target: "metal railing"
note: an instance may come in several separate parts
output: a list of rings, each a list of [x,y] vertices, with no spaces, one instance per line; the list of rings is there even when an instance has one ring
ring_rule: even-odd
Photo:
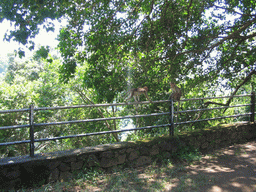
[[[40,107],[36,108],[32,105],[28,108],[22,109],[4,110],[0,111],[0,114],[6,113],[29,112],[29,124],[22,125],[18,125],[6,126],[0,127],[0,131],[5,130],[23,128],[29,127],[30,139],[28,140],[0,143],[0,146],[5,146],[19,144],[29,143],[30,147],[30,156],[34,157],[35,146],[35,142],[40,142],[56,140],[72,138],[106,134],[111,134],[132,131],[157,128],[164,127],[169,127],[169,133],[171,136],[174,135],[174,129],[175,125],[179,125],[192,123],[206,121],[237,117],[242,116],[250,116],[250,121],[254,123],[255,107],[255,92],[249,95],[237,95],[232,97],[251,97],[251,103],[249,104],[229,106],[210,108],[189,110],[179,111],[174,111],[174,102],[171,100],[166,100],[156,101],[148,102],[150,101],[127,103],[101,104],[82,105],[70,106],[44,107]],[[77,120],[69,121],[53,122],[41,123],[35,123],[34,120],[35,115],[35,111],[57,110],[66,109],[82,108],[97,107],[102,107],[119,106],[141,104],[148,104],[151,103],[169,103],[169,111],[162,113],[155,113],[139,115],[132,115],[117,117],[90,119]],[[63,136],[48,138],[34,139],[34,128],[36,127],[54,125],[72,124],[103,121],[123,119],[139,118],[144,117],[162,116],[167,114],[169,117],[169,121],[167,124],[148,126],[136,128],[125,129],[106,131],[87,133],[72,135]],[[251,110],[250,113],[226,116],[204,119],[180,122],[174,122],[174,115],[177,114],[187,113],[221,109],[237,107],[244,107],[246,106],[251,106]],[[213,99],[230,98],[230,96],[226,96],[222,97],[212,97],[202,98],[184,99],[180,102],[189,101],[202,100],[209,99]]]

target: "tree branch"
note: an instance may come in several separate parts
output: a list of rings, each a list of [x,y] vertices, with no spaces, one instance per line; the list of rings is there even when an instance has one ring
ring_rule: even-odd
[[[223,7],[215,5],[214,5],[216,8],[223,9],[233,13],[236,14],[243,16],[254,16],[256,15],[247,14],[243,14],[236,11],[230,8]]]
[[[207,106],[206,107],[211,104],[214,104],[224,106],[229,106],[234,96],[241,86],[243,85],[248,81],[249,81],[252,75],[256,75],[256,71],[254,70],[250,72],[247,76],[242,82],[243,83],[241,83],[237,86],[235,90],[231,95],[229,99],[226,104],[214,102],[207,102],[203,104]],[[227,109],[227,108],[223,111],[224,114],[225,112]]]
[[[213,48],[218,46],[224,42],[229,39],[232,39],[239,36],[239,37],[243,37],[237,34],[239,34],[240,33],[250,26],[252,23],[256,21],[256,16],[255,18],[247,22],[239,29],[230,34],[229,35],[218,42],[209,47],[205,47],[201,49],[196,50],[192,50],[179,53],[176,55],[181,55],[189,53],[199,53],[206,50],[210,50],[213,49]],[[251,37],[251,34],[250,36],[246,36],[248,37]],[[256,35],[254,34],[256,33],[252,34],[253,35]],[[255,36],[252,36],[253,37]]]

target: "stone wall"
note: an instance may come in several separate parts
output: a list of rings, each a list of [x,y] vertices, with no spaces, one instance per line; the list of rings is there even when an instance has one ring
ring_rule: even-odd
[[[122,142],[113,144],[103,145],[92,147],[88,147],[66,151],[62,151],[44,154],[38,154],[33,158],[26,156],[8,158],[0,159],[0,189],[6,189],[19,188],[23,186],[28,186],[44,184],[48,182],[65,181],[72,178],[73,173],[85,168],[100,167],[103,169],[111,169],[119,165],[130,167],[136,167],[149,164],[158,158],[171,158],[173,154],[177,153],[180,147],[189,146],[193,146],[202,150],[208,150],[246,141],[256,137],[256,128],[254,123],[242,123],[238,124],[226,126],[221,126],[193,132],[184,133],[174,137],[160,137],[150,140],[146,140],[134,142]]]

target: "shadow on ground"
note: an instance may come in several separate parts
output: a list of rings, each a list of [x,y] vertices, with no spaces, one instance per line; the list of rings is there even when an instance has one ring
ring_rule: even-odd
[[[256,141],[252,141],[245,144],[238,144],[228,147],[222,149],[214,152],[203,157],[200,161],[193,165],[186,167],[186,171],[191,179],[194,180],[201,177],[209,179],[209,183],[201,187],[200,191],[210,191],[214,192],[223,191],[241,191],[245,192],[256,191]]]

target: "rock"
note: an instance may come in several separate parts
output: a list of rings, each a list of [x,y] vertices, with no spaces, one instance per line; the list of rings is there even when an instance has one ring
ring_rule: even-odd
[[[202,149],[206,149],[209,145],[209,143],[208,142],[204,142],[201,146]]]
[[[59,177],[59,170],[56,168],[53,170],[52,171],[50,174],[49,179],[48,177],[48,182],[53,182],[58,181]]]
[[[21,179],[19,178],[17,179],[6,182],[0,182],[0,188],[2,192],[2,190],[5,191],[15,191],[14,189],[18,187],[16,186],[21,186]]]
[[[112,158],[114,155],[112,151],[106,151],[105,153],[104,151],[101,155],[102,158]]]
[[[135,150],[132,148],[128,148],[126,151],[126,153],[130,153]]]
[[[76,157],[74,156],[68,156],[70,157],[66,157],[63,161],[64,162],[68,162],[66,163],[71,162],[72,162],[76,161]]]
[[[118,151],[120,155],[121,154],[124,154],[126,151],[126,149],[122,149]]]
[[[34,163],[22,164],[24,165],[20,167],[20,171],[21,173],[20,177],[22,185],[29,187],[45,184],[46,183],[48,179],[50,174],[50,169],[49,171],[48,167],[45,162],[32,162]]]
[[[150,149],[148,147],[144,146],[142,147],[140,147],[140,155],[143,155],[141,156],[145,155],[148,156],[146,155],[150,155]]]
[[[126,154],[125,154],[118,156],[118,159],[117,164],[123,164],[125,162],[126,158]]]
[[[52,170],[59,166],[61,162],[59,161],[51,161],[53,162],[49,162],[48,166],[49,170]]]
[[[101,164],[100,163],[101,167],[106,168],[112,167],[116,165],[117,165],[117,160],[113,159],[103,158],[102,157]]]
[[[139,156],[137,151],[132,151],[129,156],[128,159],[130,161],[134,160],[135,159],[139,157],[137,156]]]
[[[159,146],[161,149],[161,151],[171,151],[172,145],[171,147],[171,143],[163,142],[159,144]]]
[[[69,171],[71,169],[69,165],[66,163],[61,163],[59,166],[60,171],[65,172],[65,171]]]
[[[151,157],[147,156],[142,156],[138,158],[137,161],[136,166],[140,166],[148,164],[152,163],[151,162]]]
[[[59,179],[61,182],[66,181],[68,181],[72,179],[73,178],[73,174],[67,171],[65,172],[60,172],[60,176]]]
[[[87,165],[89,167],[98,166],[100,163],[97,157],[93,154],[91,154],[90,156],[89,154]]]
[[[159,147],[156,145],[154,145],[150,151],[150,155],[154,156],[155,155],[159,154]]]
[[[5,176],[9,179],[15,179],[19,177],[20,175],[20,171],[18,170],[13,170],[15,171],[8,172]]]
[[[79,161],[77,162],[71,162],[71,169],[72,171],[80,169],[83,167],[83,161]]]

